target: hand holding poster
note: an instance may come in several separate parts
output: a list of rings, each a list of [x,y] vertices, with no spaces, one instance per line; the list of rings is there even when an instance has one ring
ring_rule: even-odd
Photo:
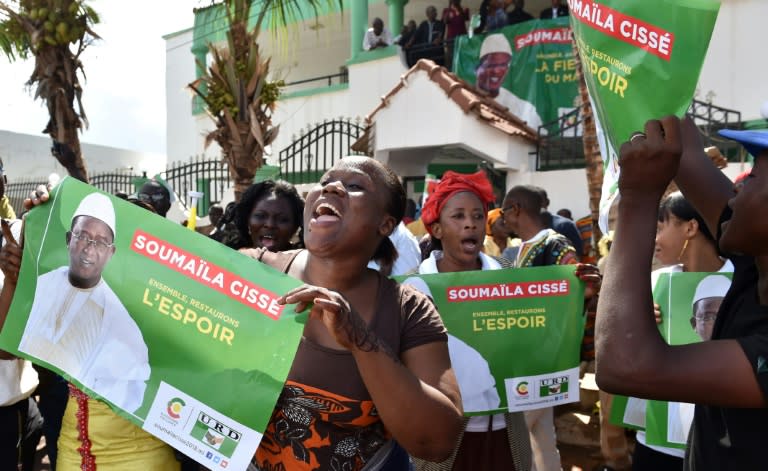
[[[258,445],[292,363],[306,317],[294,315],[276,303],[279,295],[299,285],[298,281],[200,235],[68,177],[53,191],[50,202],[31,211],[26,220],[21,272],[11,308],[0,337],[0,348],[34,361],[57,372],[94,397],[109,403],[117,413],[202,463],[245,470]]]
[[[663,337],[669,345],[683,345],[710,339],[719,307],[731,283],[731,273],[726,271],[715,273],[681,272],[672,272],[668,271],[657,273],[653,292],[655,303],[659,304],[662,317],[662,321],[659,327]],[[649,400],[615,396],[611,412],[611,422],[621,425],[645,430],[645,441],[649,445],[677,448],[685,447],[693,418],[694,404]],[[732,265],[726,263],[725,269],[732,269]]]
[[[597,132],[605,167],[603,190],[600,206],[602,231],[607,233],[607,211],[618,195],[618,150],[634,131],[642,130],[645,121],[673,114],[681,117],[688,107],[693,96],[719,8],[719,2],[712,0],[647,0],[642,2],[633,0],[568,0],[571,24],[583,66],[585,79],[596,116]]]
[[[449,332],[449,349],[452,364],[460,386],[465,415],[480,415],[536,409],[579,400],[578,366],[584,322],[583,311],[584,285],[574,274],[574,266],[543,267],[466,272],[457,272],[397,277],[405,284],[411,284],[432,297]]]

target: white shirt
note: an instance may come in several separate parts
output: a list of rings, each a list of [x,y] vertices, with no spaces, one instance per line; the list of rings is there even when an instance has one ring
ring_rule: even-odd
[[[13,405],[29,397],[38,385],[38,376],[31,363],[23,359],[15,358],[7,360],[0,360],[0,407]],[[17,219],[10,221],[11,231],[15,239],[19,241],[20,235],[21,221]],[[0,270],[0,290],[4,283],[4,275]],[[2,244],[6,243],[2,238]]]
[[[479,352],[462,341],[449,334],[449,340],[448,344],[451,363],[461,391],[463,409],[467,412],[494,409],[500,405],[500,398],[497,391],[495,379],[491,373],[488,363]],[[419,265],[419,274],[427,274],[438,273],[437,263],[443,256],[443,251],[434,249],[429,257]],[[475,416],[469,418],[466,429],[469,432],[488,432],[489,419],[485,416]],[[495,260],[481,252],[479,254],[483,270],[497,270],[503,267]],[[491,430],[500,430],[506,427],[504,414],[493,414]]]
[[[410,232],[402,221],[401,221],[389,237],[396,249],[397,249],[398,255],[393,264],[392,270],[390,275],[395,276],[402,275],[414,272],[418,267],[421,261],[421,253],[418,241],[414,235]],[[381,269],[376,261],[370,261],[367,267],[377,270]]]
[[[392,45],[393,39],[391,33],[384,27],[380,35],[376,35],[373,28],[369,28],[366,32],[364,36],[363,43],[363,49],[367,51],[373,49],[381,40],[388,46]]]
[[[518,97],[508,90],[504,88],[500,88],[498,96],[495,99],[497,103],[508,108],[510,113],[516,116],[527,123],[527,125],[535,131],[542,125],[542,121],[534,105],[533,104]]]
[[[103,279],[94,288],[82,289],[72,287],[68,277],[69,268],[64,266],[38,277],[33,305],[18,349],[58,368],[85,386],[128,412],[133,412],[141,405],[150,371],[148,360],[148,351],[140,330],[125,308]]]

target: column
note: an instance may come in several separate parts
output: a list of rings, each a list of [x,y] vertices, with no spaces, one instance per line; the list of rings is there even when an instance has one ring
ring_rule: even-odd
[[[404,24],[404,7],[408,2],[408,0],[386,0],[386,4],[388,5],[388,23],[385,23],[385,27],[387,27],[394,37],[399,34]]]
[[[208,50],[208,46],[202,45],[204,46],[194,46],[191,50],[195,58],[195,79],[197,80],[201,78],[205,72],[207,65],[206,63]],[[204,102],[196,93],[193,97],[193,103],[192,108],[193,114],[200,114],[204,112]],[[203,93],[207,93],[207,84],[203,82],[199,84],[199,88]]]
[[[362,44],[365,33],[368,27],[368,0],[351,0],[350,13],[350,23],[351,27],[350,36],[351,56],[350,58],[354,60],[362,50]]]

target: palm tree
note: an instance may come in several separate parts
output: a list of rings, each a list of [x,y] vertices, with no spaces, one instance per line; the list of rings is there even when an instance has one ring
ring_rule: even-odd
[[[263,22],[268,18],[273,32],[300,17],[302,8],[310,8],[317,17],[321,2],[342,7],[342,0],[264,0],[258,3],[259,10],[253,26],[250,27],[252,0],[223,0],[222,7],[226,10],[228,26],[226,46],[209,44],[212,61],[202,77],[189,85],[190,89],[203,100],[208,114],[214,122],[216,128],[206,136],[205,147],[214,141],[219,145],[235,185],[235,198],[238,202],[241,194],[252,184],[256,172],[264,163],[265,149],[276,139],[279,127],[272,124],[272,116],[284,84],[283,80],[270,80],[270,59],[262,54],[258,41]],[[205,68],[204,64],[198,64],[201,68]]]
[[[35,99],[39,98],[46,104],[49,114],[49,121],[43,132],[51,137],[53,141],[51,152],[70,175],[84,182],[88,181],[87,169],[83,160],[78,132],[89,125],[81,102],[82,90],[78,74],[84,74],[83,66],[79,58],[86,47],[100,37],[90,28],[100,20],[95,11],[82,0],[17,0],[13,1],[0,1],[0,48],[11,61],[34,56],[34,69],[26,85],[35,88]]]

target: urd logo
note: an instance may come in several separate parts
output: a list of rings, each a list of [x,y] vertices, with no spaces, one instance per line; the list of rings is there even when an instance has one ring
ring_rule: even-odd
[[[569,380],[568,376],[563,376],[559,377],[553,377],[540,380],[539,389],[539,393],[540,397],[554,396],[568,392]]]
[[[217,451],[222,455],[231,458],[242,436],[242,434],[214,418],[202,412],[200,412],[192,429],[190,435],[209,447]]]

